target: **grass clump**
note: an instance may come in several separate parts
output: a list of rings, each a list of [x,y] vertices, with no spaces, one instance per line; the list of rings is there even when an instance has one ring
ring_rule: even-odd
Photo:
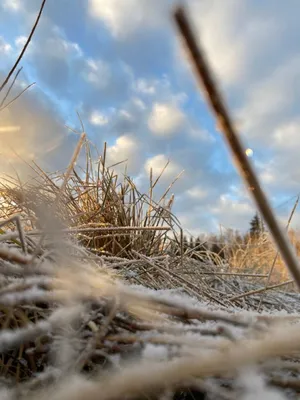
[[[11,177],[2,180],[0,190],[2,201],[0,205],[0,213],[3,219],[20,214],[26,231],[31,231],[31,235],[37,235],[47,224],[47,229],[62,229],[76,237],[83,246],[98,254],[130,258],[132,249],[148,256],[152,256],[171,249],[171,242],[179,243],[178,229],[179,225],[171,210],[174,198],[167,199],[171,186],[169,186],[157,203],[154,199],[154,190],[161,176],[154,182],[150,181],[149,195],[139,192],[131,178],[125,174],[121,176],[114,171],[114,166],[106,165],[106,144],[102,156],[85,140],[81,145],[85,150],[85,161],[77,166],[75,159],[66,172],[48,174],[34,163],[31,167],[35,178],[24,184]],[[63,191],[59,185],[64,185]]]

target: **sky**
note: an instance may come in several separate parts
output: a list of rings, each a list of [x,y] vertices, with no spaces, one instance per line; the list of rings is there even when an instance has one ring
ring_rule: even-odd
[[[150,167],[156,177],[169,159],[170,163],[163,177],[159,190],[166,186],[184,169],[183,174],[172,189],[175,196],[174,212],[183,226],[194,235],[203,232],[218,232],[221,227],[246,231],[256,210],[232,162],[229,151],[216,127],[215,122],[198,89],[170,16],[175,2],[171,0],[48,0],[36,33],[21,63],[22,69],[14,89],[15,94],[31,82],[37,83],[8,108],[0,113],[0,167],[2,172],[12,174],[16,171],[25,179],[28,172],[23,161],[35,160],[48,171],[66,168],[79,138],[78,134],[67,129],[66,124],[79,131],[81,125],[75,112],[79,112],[89,139],[101,150],[104,142],[108,142],[108,159],[111,164],[128,158],[128,172],[142,191],[147,189]],[[300,190],[299,156],[300,152],[300,27],[298,21],[300,10],[300,0],[291,0],[286,4],[280,0],[191,0],[186,2],[199,38],[212,65],[245,147],[253,150],[252,162],[281,222],[285,223]],[[0,82],[4,78],[23,46],[38,12],[42,0],[0,0]],[[293,225],[300,228],[300,211],[295,214]],[[10,132],[7,126],[18,126],[19,130]]]

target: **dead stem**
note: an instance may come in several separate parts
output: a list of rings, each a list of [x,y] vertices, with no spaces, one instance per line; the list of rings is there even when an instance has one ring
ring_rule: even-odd
[[[178,7],[174,13],[174,17],[178,31],[188,50],[196,78],[199,84],[204,90],[203,92],[207,101],[215,115],[219,127],[223,133],[225,141],[231,150],[234,162],[241,175],[261,214],[264,218],[266,223],[279,250],[299,289],[300,289],[300,269],[297,257],[285,233],[281,228],[277,221],[251,164],[245,153],[243,146],[231,120],[231,117],[215,81],[210,67],[199,44],[198,44],[193,30],[184,7]]]

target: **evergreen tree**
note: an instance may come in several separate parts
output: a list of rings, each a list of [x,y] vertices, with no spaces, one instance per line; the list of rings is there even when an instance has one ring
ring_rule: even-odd
[[[189,246],[190,249],[194,249],[195,247],[195,243],[193,238],[191,235],[190,239]]]
[[[265,231],[264,223],[263,222],[256,212],[256,214],[255,215],[250,222],[250,236],[253,237],[257,237],[262,233]]]
[[[199,236],[198,236],[195,241],[195,247],[197,247],[197,251],[199,251],[201,246],[200,247],[201,243],[201,240]]]

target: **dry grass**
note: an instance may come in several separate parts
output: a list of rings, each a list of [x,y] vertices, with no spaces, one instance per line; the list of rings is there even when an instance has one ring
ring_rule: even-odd
[[[56,241],[46,241],[38,256],[31,256],[34,244],[32,238],[25,233],[24,238],[29,255],[25,255],[20,243],[17,247],[13,239],[6,240],[0,257],[1,269],[0,281],[1,327],[0,333],[1,377],[5,380],[9,398],[78,399],[85,397],[90,399],[161,398],[166,392],[181,393],[190,388],[208,392],[218,398],[239,398],[239,393],[247,389],[235,385],[240,381],[241,368],[247,366],[258,368],[264,379],[275,387],[287,386],[297,392],[299,383],[297,353],[299,349],[298,326],[300,306],[298,294],[270,296],[266,294],[263,306],[265,311],[277,307],[293,313],[284,315],[272,313],[253,314],[251,302],[240,305],[240,311],[230,303],[229,297],[238,291],[234,285],[239,281],[218,279],[218,275],[206,275],[212,266],[185,257],[184,270],[181,270],[181,258],[162,255],[150,258],[136,253],[136,260],[93,255],[87,250],[66,239],[59,248]],[[184,273],[190,268],[199,273],[192,279]],[[138,276],[143,285],[131,285]],[[293,372],[293,379],[285,379]],[[144,288],[152,284],[152,289]],[[263,395],[267,389],[261,388]],[[244,278],[240,283],[246,284]]]
[[[65,172],[48,174],[35,164],[31,166],[35,178],[25,184],[21,183],[12,177],[2,178],[0,192],[2,200],[0,207],[0,214],[2,218],[9,218],[15,215],[20,215],[26,231],[31,231],[31,235],[39,235],[46,225],[48,230],[54,231],[64,229],[74,235],[83,246],[93,250],[96,254],[101,254],[130,257],[132,250],[137,251],[149,256],[156,255],[163,251],[170,250],[172,241],[179,242],[178,230],[179,226],[178,222],[171,212],[174,197],[169,195],[172,186],[169,186],[157,203],[154,199],[156,186],[160,179],[161,175],[153,182],[151,173],[149,195],[140,193],[134,183],[126,174],[120,176],[114,171],[113,166],[106,166],[106,145],[102,155],[98,154],[97,149],[91,147],[86,139],[80,143],[81,150],[85,152],[85,160],[79,167],[76,163],[79,153]]]
[[[227,258],[233,272],[245,272],[257,274],[268,274],[272,267],[272,273],[270,283],[275,284],[283,282],[289,279],[289,274],[280,256],[278,256],[277,250],[268,233],[265,233],[253,238],[249,237],[241,242],[237,241],[234,241],[227,246]],[[294,232],[290,232],[290,237],[295,237]]]

